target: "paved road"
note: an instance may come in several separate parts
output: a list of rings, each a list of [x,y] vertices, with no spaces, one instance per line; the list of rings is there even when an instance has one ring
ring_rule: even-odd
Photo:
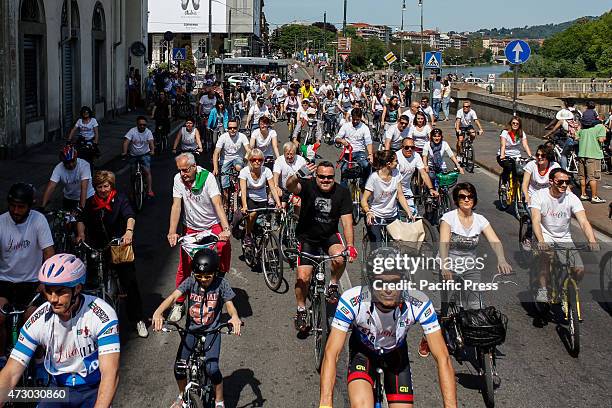
[[[587,299],[583,312],[585,320],[582,326],[583,350],[578,358],[569,357],[553,323],[537,328],[527,303],[528,272],[518,261],[516,243],[518,224],[512,216],[498,211],[495,206],[497,179],[493,176],[477,168],[476,173],[462,178],[476,184],[479,194],[478,211],[490,220],[506,247],[506,252],[517,273],[515,279],[519,285],[495,294],[495,301],[510,320],[507,341],[499,350],[498,370],[502,381],[496,395],[499,406],[516,406],[518,397],[520,405],[541,407],[607,405],[612,382],[609,375],[609,358],[612,352],[609,329],[611,316],[601,305],[590,299],[599,295],[596,272],[592,264],[582,292]],[[298,339],[293,328],[294,300],[292,290],[295,279],[291,272],[286,272],[287,282],[284,293],[273,293],[266,287],[260,274],[250,271],[239,258],[241,250],[238,241],[232,241],[232,268],[228,278],[237,293],[236,306],[246,323],[243,337],[223,337],[221,367],[224,375],[226,407],[316,407],[318,403],[318,375],[313,367],[313,339]],[[135,238],[139,277],[147,311],[150,315],[162,299],[174,289],[174,275],[178,259],[178,250],[169,248],[166,241],[174,163],[170,156],[155,159],[153,166],[156,199],[138,215]],[[124,327],[120,386],[115,406],[123,407],[138,405],[156,407],[170,406],[177,393],[172,372],[173,363],[179,339],[175,334],[151,333],[148,339],[141,339],[128,327]],[[424,406],[441,406],[434,360],[419,358],[416,351],[421,329],[416,328],[410,332],[409,343],[417,405]],[[459,406],[472,407],[484,406],[476,385],[473,368],[468,363],[456,364]],[[346,354],[340,360],[335,407],[347,407],[345,379]],[[359,283],[357,265],[351,265],[342,289]],[[324,158],[334,160],[339,153],[335,148],[324,145],[319,152]],[[288,140],[285,124],[276,125],[281,142]],[[121,174],[120,183],[126,189],[126,174]],[[360,240],[362,224],[356,229]]]

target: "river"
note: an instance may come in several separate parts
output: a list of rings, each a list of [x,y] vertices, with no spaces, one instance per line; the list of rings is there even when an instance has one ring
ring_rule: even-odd
[[[471,72],[473,76],[482,78],[487,81],[487,75],[493,73],[497,76],[510,70],[510,65],[495,64],[493,65],[469,66],[447,67],[442,67],[442,75],[445,75],[449,73],[456,73],[459,77],[463,76],[467,77]]]

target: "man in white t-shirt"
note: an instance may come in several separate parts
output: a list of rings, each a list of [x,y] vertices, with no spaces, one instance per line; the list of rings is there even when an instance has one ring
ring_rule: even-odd
[[[64,186],[63,193],[63,203],[62,208],[68,210],[74,210],[78,208],[84,208],[86,200],[94,194],[94,190],[92,185],[91,168],[86,161],[77,157],[77,150],[71,146],[65,146],[60,153],[60,162],[55,167],[53,171],[44,193],[41,205],[44,209],[51,199],[53,193],[58,183],[62,182]]]
[[[249,139],[242,133],[238,132],[238,122],[233,119],[228,121],[228,131],[220,136],[217,141],[213,155],[213,174],[217,176],[221,175],[221,187],[224,191],[224,196],[228,193],[224,190],[230,187],[230,178],[228,174],[234,171],[239,172],[243,166],[246,155],[250,150]],[[221,164],[221,169],[219,172],[219,164]]]
[[[251,132],[259,128],[259,119],[264,116],[271,118],[270,112],[265,102],[264,96],[258,96],[256,102],[249,110],[247,118],[246,125],[251,127]]]
[[[591,226],[588,220],[583,206],[579,198],[569,190],[571,182],[570,175],[565,169],[558,168],[551,171],[549,177],[552,185],[547,189],[542,189],[533,194],[530,205],[533,229],[533,233],[538,242],[538,249],[544,252],[541,257],[541,270],[539,278],[540,287],[536,296],[536,302],[548,303],[548,293],[547,289],[549,281],[552,256],[550,249],[551,244],[558,246],[571,248],[575,247],[570,231],[571,217],[575,216],[592,250],[598,250],[598,246]],[[557,255],[563,263],[570,262],[576,278],[579,282],[584,274],[584,268],[579,251],[571,251],[571,258],[566,260],[566,251],[557,249]]]
[[[282,86],[282,82],[279,80],[276,84],[275,88],[272,92],[270,98],[275,106],[279,108],[280,115],[283,115],[284,111],[284,103],[287,97],[287,90]]]
[[[462,109],[457,111],[455,125],[455,129],[457,137],[456,147],[457,155],[461,154],[461,148],[464,137],[465,134],[469,134],[472,143],[476,135],[474,125],[475,124],[479,127],[478,135],[482,135],[484,131],[475,111],[471,109],[471,103],[469,100],[465,100],[462,105]]]
[[[384,146],[385,150],[391,150],[395,152],[401,148],[402,140],[408,136],[410,128],[410,121],[408,115],[402,115],[397,122],[397,123],[390,126],[385,133]]]
[[[181,209],[184,208],[184,214],[182,218],[183,227],[182,229],[183,235],[209,231],[218,236],[217,248],[220,258],[219,271],[226,274],[229,270],[231,261],[230,232],[230,226],[224,210],[218,186],[214,176],[207,170],[197,166],[194,156],[190,153],[183,153],[176,157],[176,163],[179,173],[175,175],[173,183],[173,202],[170,215],[169,231],[167,237],[169,243],[172,248],[177,244],[179,236],[177,232],[179,222],[181,218]],[[191,258],[181,247],[179,263],[176,276],[176,288],[190,275],[191,267]],[[173,307],[168,320],[175,321],[180,320],[183,310],[182,304],[185,299],[181,297]]]
[[[352,87],[351,93],[355,101],[365,101],[366,97],[365,92],[362,81],[360,81],[360,80],[356,82],[355,86]]]
[[[139,161],[142,166],[143,172],[145,175],[148,189],[147,196],[153,199],[154,195],[152,188],[151,157],[154,153],[155,148],[154,137],[151,131],[147,127],[147,120],[145,116],[137,116],[137,126],[129,130],[124,137],[122,153],[122,157],[127,157],[129,152],[130,165],[133,166]]]
[[[283,155],[277,158],[273,167],[273,180],[278,189],[278,193],[281,198],[281,202],[284,208],[285,208],[289,200],[290,194],[286,187],[286,180],[292,175],[296,174],[298,170],[307,164],[306,160],[304,157],[296,155],[296,145],[291,142],[286,142],[283,146]],[[294,205],[294,211],[299,215],[299,198],[293,201]]]
[[[414,140],[409,138],[402,139],[401,149],[395,152],[397,158],[398,164],[397,168],[403,178],[401,180],[403,193],[412,209],[415,214],[417,210],[413,200],[414,193],[412,190],[411,181],[414,173],[418,170],[423,183],[429,190],[432,196],[437,197],[438,195],[424,165],[422,158],[419,153],[415,151],[416,148]]]
[[[362,108],[354,108],[351,113],[351,121],[343,124],[335,138],[335,142],[343,145],[345,150],[341,167],[341,174],[345,172],[349,165],[348,161],[358,162],[362,170],[360,186],[363,188],[370,173],[370,165],[373,161],[373,147],[369,127],[362,122]],[[346,180],[343,179],[341,184],[346,185]]]
[[[0,215],[0,307],[4,307],[8,303],[22,307],[28,305],[33,298],[38,288],[38,270],[44,261],[54,255],[53,238],[47,220],[41,213],[31,210],[34,200],[34,189],[31,185],[23,183],[15,183],[9,190],[7,198],[8,204],[8,211]],[[5,316],[0,313],[0,368],[4,366],[6,362],[5,354],[7,333]],[[28,311],[27,317],[35,308]]]
[[[199,101],[198,106],[198,111],[203,118],[204,118],[203,123],[206,127],[208,117],[210,113],[215,106],[217,101],[217,98],[215,94],[213,89],[211,87],[206,94],[202,95]]]

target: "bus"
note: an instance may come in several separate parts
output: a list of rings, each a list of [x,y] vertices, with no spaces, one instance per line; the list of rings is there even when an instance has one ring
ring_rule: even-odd
[[[216,77],[225,79],[231,75],[242,74],[246,74],[250,76],[263,73],[270,74],[276,74],[282,81],[287,82],[288,63],[283,60],[274,60],[266,58],[256,57],[237,57],[235,58],[228,58],[222,59],[216,58],[214,62],[214,72]]]

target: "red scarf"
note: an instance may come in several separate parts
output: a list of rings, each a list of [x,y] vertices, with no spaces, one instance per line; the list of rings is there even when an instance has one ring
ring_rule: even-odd
[[[93,207],[95,211],[105,209],[109,211],[112,211],[111,204],[112,200],[113,200],[117,193],[117,191],[113,189],[109,194],[106,200],[102,198],[96,194],[94,194],[93,199]]]
[[[508,131],[508,135],[509,134],[511,138],[513,143],[516,143],[516,136],[514,132],[512,131]]]

